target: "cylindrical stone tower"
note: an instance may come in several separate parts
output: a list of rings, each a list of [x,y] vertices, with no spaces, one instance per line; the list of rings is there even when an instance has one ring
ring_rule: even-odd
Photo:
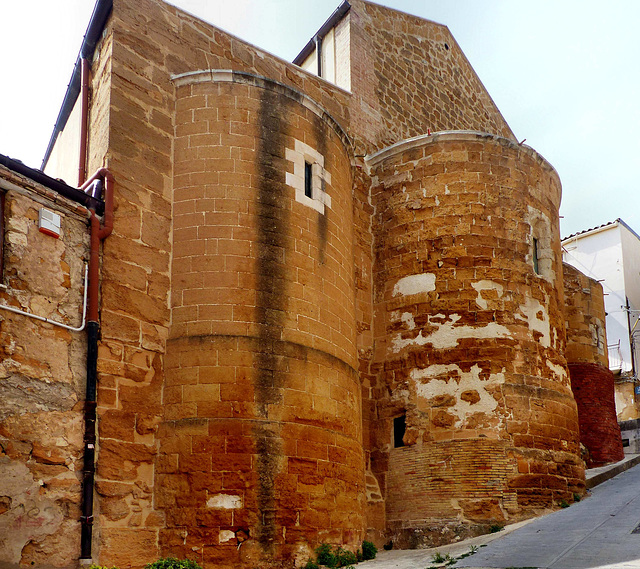
[[[572,266],[563,263],[567,346],[566,353],[572,388],[577,405],[580,429],[580,440],[587,450],[586,462],[589,467],[595,467],[624,459],[620,428],[616,419],[614,377],[608,366],[608,356],[605,326],[605,308],[602,286],[596,281],[588,277]]]
[[[344,131],[315,102],[295,90],[265,78],[232,71],[209,71],[177,77],[172,284],[171,288],[172,324],[167,347],[164,399],[165,414],[158,465],[158,501],[168,520],[162,546],[165,552],[189,554],[217,567],[268,567],[273,560],[301,556],[305,561],[319,541],[356,547],[363,537],[363,461],[360,390],[356,370],[351,149]]]
[[[529,515],[537,509],[552,507],[584,489],[584,465],[580,459],[577,415],[564,356],[564,325],[558,209],[561,195],[560,181],[554,169],[532,149],[503,138],[475,132],[448,132],[405,140],[366,158],[373,180],[372,201],[375,208],[375,252],[376,360],[380,384],[388,396],[379,401],[372,465],[386,498],[387,527],[398,546],[434,544],[488,529],[489,525]]]

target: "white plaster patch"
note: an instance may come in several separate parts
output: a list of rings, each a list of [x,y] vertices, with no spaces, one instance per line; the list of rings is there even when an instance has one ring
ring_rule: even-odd
[[[461,427],[469,416],[478,413],[492,414],[497,407],[498,403],[491,394],[487,391],[487,387],[492,387],[505,382],[504,368],[500,373],[490,374],[488,379],[483,381],[480,377],[482,369],[477,364],[472,367],[469,372],[463,372],[457,364],[439,364],[420,369],[413,369],[410,373],[410,377],[414,381],[417,395],[422,398],[429,399],[443,395],[450,395],[456,397],[456,404],[445,409],[458,418],[454,427]],[[474,405],[459,398],[462,392],[475,390],[481,398]],[[436,378],[444,374],[448,374],[453,371],[458,375],[458,379],[446,381]]]
[[[413,314],[412,314],[408,312],[404,312],[401,316],[401,318],[402,322],[406,325],[408,329],[412,330],[415,329],[415,322]]]
[[[539,341],[543,347],[549,348],[551,344],[551,335],[549,318],[547,310],[537,299],[529,298],[524,305],[520,305],[519,309],[522,315],[516,313],[515,318],[526,322],[530,330],[538,332],[541,334]]]
[[[235,538],[235,534],[233,531],[227,530],[220,530],[219,535],[219,543],[225,543]]]
[[[9,244],[18,246],[27,247],[28,243],[27,236],[21,233],[19,233],[12,231],[8,231],[5,236],[6,240]]]
[[[478,294],[475,303],[481,308],[486,310],[488,306],[487,300],[483,298],[482,291],[487,290],[496,290],[499,298],[503,297],[503,286],[500,284],[492,281],[486,280],[482,280],[470,285],[475,289]]]
[[[241,496],[236,495],[220,494],[216,494],[208,499],[206,504],[208,508],[219,509],[239,509],[243,507],[243,500]]]
[[[416,328],[414,317],[412,313],[408,312],[392,311],[390,314],[390,318],[391,322],[402,322],[408,330],[412,330]]]
[[[326,191],[326,186],[331,184],[331,174],[324,169],[324,156],[310,146],[296,139],[294,149],[286,148],[285,153],[286,160],[293,163],[293,173],[287,172],[285,178],[287,185],[294,188],[296,201],[314,209],[320,213],[324,213],[325,206],[331,208],[331,198]],[[312,172],[311,181],[312,197],[305,196],[305,163],[311,164]]]
[[[434,291],[436,278],[435,274],[431,273],[422,273],[420,274],[410,275],[397,281],[394,287],[392,295],[394,296],[402,295],[404,296]]]
[[[547,367],[553,372],[556,377],[556,379],[562,383],[566,383],[567,375],[566,370],[563,366],[555,364],[547,359],[546,362]]]
[[[473,326],[467,325],[455,326],[455,324],[461,317],[456,314],[450,315],[449,320],[442,323],[433,321],[436,319],[444,318],[444,315],[439,314],[434,316],[429,316],[429,324],[438,327],[431,335],[423,336],[422,329],[417,336],[412,338],[403,338],[400,333],[395,336],[392,341],[392,349],[395,354],[409,346],[422,346],[430,343],[435,349],[442,349],[455,347],[461,339],[473,338],[478,339],[489,339],[505,337],[511,337],[511,333],[505,326],[492,322],[484,326]]]
[[[600,355],[604,355],[605,337],[605,328],[603,325],[601,320],[595,317],[593,322],[588,325],[591,333],[593,345],[597,346],[597,350]]]

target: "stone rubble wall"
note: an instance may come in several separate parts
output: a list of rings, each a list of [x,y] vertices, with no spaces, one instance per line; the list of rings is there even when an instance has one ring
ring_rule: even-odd
[[[73,567],[80,553],[80,515],[83,436],[83,416],[86,370],[86,334],[65,329],[5,310],[0,310],[0,565],[7,567],[30,566]],[[5,192],[5,229],[4,272],[0,289],[0,303],[75,327],[81,326],[85,269],[88,247],[87,211],[35,183],[0,167],[0,182],[9,183],[12,188]],[[38,230],[38,212],[42,207],[61,216],[61,234],[59,240]]]

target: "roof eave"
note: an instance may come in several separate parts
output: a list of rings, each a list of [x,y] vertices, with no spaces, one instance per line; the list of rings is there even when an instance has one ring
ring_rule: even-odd
[[[97,214],[102,214],[104,210],[104,201],[94,197],[77,188],[68,185],[62,181],[51,177],[39,170],[27,166],[21,162],[4,155],[0,154],[0,165],[45,187],[72,201],[82,205],[88,209],[93,209]]]
[[[349,10],[351,6],[348,0],[344,0],[308,42],[298,55],[294,58],[293,63],[296,65],[300,66],[314,50],[316,45],[316,38],[323,38],[344,16]]]
[[[92,59],[97,44],[112,10],[113,0],[97,0],[74,67],[55,125],[41,165],[42,171],[46,167],[59,133],[63,130],[72,111],[80,92],[81,74],[81,59]]]

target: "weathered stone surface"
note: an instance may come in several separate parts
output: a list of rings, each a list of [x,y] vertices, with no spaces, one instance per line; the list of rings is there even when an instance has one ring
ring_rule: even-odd
[[[73,520],[67,519],[61,524],[56,532],[46,536],[42,539],[29,541],[25,546],[22,551],[20,562],[21,566],[75,567],[75,563],[70,563],[70,560],[74,560],[78,558],[80,554],[79,542],[77,537],[79,533],[78,522]]]
[[[107,165],[116,179],[114,232],[101,246],[96,508],[94,562],[136,568],[163,555],[196,558],[209,569],[302,564],[320,541],[357,548],[365,535],[381,545],[392,536],[401,547],[436,544],[488,530],[488,525],[552,507],[584,489],[584,466],[578,455],[576,406],[570,390],[565,358],[558,228],[559,180],[547,163],[530,149],[514,143],[514,137],[446,27],[358,0],[335,30],[339,77],[350,93],[261,51],[159,0],[117,0],[92,58],[89,170]],[[69,567],[77,560],[85,357],[85,336],[0,312],[0,468],[0,520],[1,562]],[[61,240],[46,238],[37,230],[38,202],[7,192],[6,290],[0,290],[0,301],[73,324],[79,321],[88,232],[82,210],[65,205]],[[474,130],[492,134],[469,134],[402,142],[433,130]],[[584,356],[587,334],[577,309],[569,315],[581,340],[571,347]],[[172,74],[234,68],[235,73],[205,74],[174,80]],[[42,197],[43,190],[0,169],[0,173]],[[306,195],[306,164],[311,166],[312,197]],[[377,158],[363,156],[399,142]],[[537,273],[533,265],[534,238],[538,245]]]
[[[38,379],[18,374],[10,374],[0,380],[0,421],[10,416],[41,411],[63,411],[71,409],[77,402],[78,395],[73,386],[66,384],[44,382]]]
[[[464,518],[473,522],[496,523],[504,523],[506,519],[505,515],[500,506],[500,501],[497,499],[477,499],[475,500],[460,500],[459,504],[461,507]]]
[[[372,427],[372,470],[386,482],[386,523],[407,531],[436,525],[444,518],[457,518],[471,524],[531,515],[531,508],[559,504],[576,478],[572,470],[559,471],[579,455],[577,417],[563,352],[564,318],[562,307],[558,213],[560,186],[556,173],[538,154],[497,136],[453,133],[422,137],[369,157],[373,185],[375,252],[374,297],[378,319],[374,357],[381,396],[376,400],[377,420]],[[392,448],[394,419],[404,414],[407,431],[417,430],[421,435],[403,439],[405,446]],[[544,466],[539,472],[527,456],[526,449],[540,449],[536,463]],[[526,476],[518,473],[517,455],[527,465]],[[537,239],[537,265],[532,261],[532,239]],[[490,492],[485,501],[477,499],[478,491]],[[530,496],[540,491],[541,499],[534,504]],[[556,475],[546,474],[555,467]]]
[[[0,456],[0,492],[11,499],[10,505],[0,517],[0,562],[10,564],[20,564],[23,547],[31,542],[38,542],[59,531],[64,521],[65,513],[54,500],[40,494],[41,485],[31,474],[24,463]],[[70,560],[64,559],[63,566],[68,565]]]
[[[578,406],[581,443],[588,449],[587,466],[594,467],[621,460],[624,456],[621,433],[616,413],[614,374],[608,369],[608,357],[605,327],[605,311],[603,291],[601,284],[593,279],[587,277],[568,264],[564,264],[564,286],[567,339],[566,354],[569,366],[572,390]]]

